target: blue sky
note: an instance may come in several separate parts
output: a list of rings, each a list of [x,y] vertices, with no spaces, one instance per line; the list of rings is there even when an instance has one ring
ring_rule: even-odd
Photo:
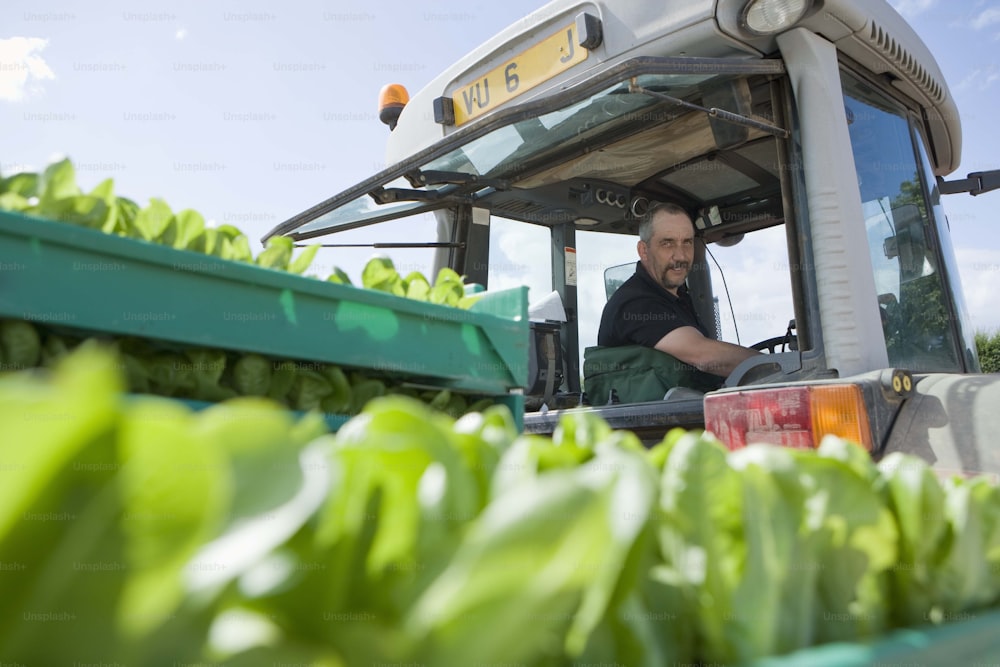
[[[0,173],[39,168],[58,156],[69,155],[77,165],[79,182],[86,188],[109,176],[115,179],[119,194],[144,202],[153,196],[165,199],[175,209],[194,208],[213,220],[237,225],[255,240],[274,225],[380,170],[388,129],[377,120],[376,99],[382,84],[399,81],[415,92],[472,48],[542,4],[537,0],[486,2],[439,0],[433,3],[290,0],[279,4],[249,0],[238,3],[173,2],[161,3],[92,2],[87,4],[46,0],[30,4],[9,2],[0,9],[0,122],[6,130],[0,157]],[[964,126],[963,161],[954,178],[973,171],[1000,167],[1000,137],[995,116],[1000,106],[1000,1],[895,0],[894,5],[905,15],[936,56],[956,98]],[[997,226],[1000,191],[982,196],[954,195],[945,200],[969,310],[977,329],[1000,329],[1000,231]],[[319,261],[339,265],[356,277],[370,252],[332,255],[328,250]]]

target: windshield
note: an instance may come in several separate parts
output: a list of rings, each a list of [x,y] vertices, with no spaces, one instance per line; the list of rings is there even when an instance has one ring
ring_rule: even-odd
[[[639,76],[632,80],[617,83],[589,98],[572,105],[498,129],[425,165],[424,169],[466,173],[484,176],[511,178],[529,170],[533,164],[559,162],[555,153],[580,153],[586,148],[593,148],[592,140],[600,140],[605,143],[649,126],[672,120],[686,110],[681,107],[640,92],[629,92],[633,85],[684,99],[701,99],[701,88],[708,82],[728,78],[724,75],[659,74]]]
[[[300,240],[460,203],[475,204],[493,192],[516,188],[518,183],[549,166],[583,155],[599,152],[600,148],[691,113],[690,101],[726,100],[727,85],[751,74],[775,74],[784,71],[781,62],[679,58],[641,58],[615,66],[549,98],[494,112],[480,123],[456,132],[432,147],[276,227],[267,235],[284,234]],[[652,168],[641,159],[630,159],[631,174],[618,174],[620,180],[638,182]],[[739,109],[716,104],[732,114]]]

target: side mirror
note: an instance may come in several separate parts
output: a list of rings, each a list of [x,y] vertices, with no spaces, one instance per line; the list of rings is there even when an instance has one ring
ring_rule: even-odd
[[[917,205],[911,204],[906,204],[890,210],[895,234],[883,240],[883,251],[887,259],[898,258],[900,273],[900,283],[906,283],[921,277],[923,273],[926,249],[926,242],[923,231],[923,218]]]
[[[635,261],[623,264],[614,266],[607,268],[604,272],[604,278],[606,294],[606,298],[609,299],[625,281],[633,275],[635,271]]]

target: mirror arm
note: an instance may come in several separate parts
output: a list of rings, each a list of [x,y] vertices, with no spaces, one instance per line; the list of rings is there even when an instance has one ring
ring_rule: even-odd
[[[942,194],[954,194],[968,192],[973,197],[993,190],[1000,189],[1000,170],[991,170],[989,171],[975,172],[968,174],[966,178],[952,181],[945,181],[942,177],[938,176],[938,185]]]

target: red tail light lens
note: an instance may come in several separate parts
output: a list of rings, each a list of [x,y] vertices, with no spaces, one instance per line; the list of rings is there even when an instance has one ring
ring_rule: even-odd
[[[731,449],[737,449],[753,443],[769,443],[792,448],[815,448],[825,435],[832,434],[858,443],[869,451],[873,450],[868,417],[860,387],[852,384],[840,385],[814,385],[768,389],[760,389],[709,395],[704,399],[706,429],[715,435]]]

